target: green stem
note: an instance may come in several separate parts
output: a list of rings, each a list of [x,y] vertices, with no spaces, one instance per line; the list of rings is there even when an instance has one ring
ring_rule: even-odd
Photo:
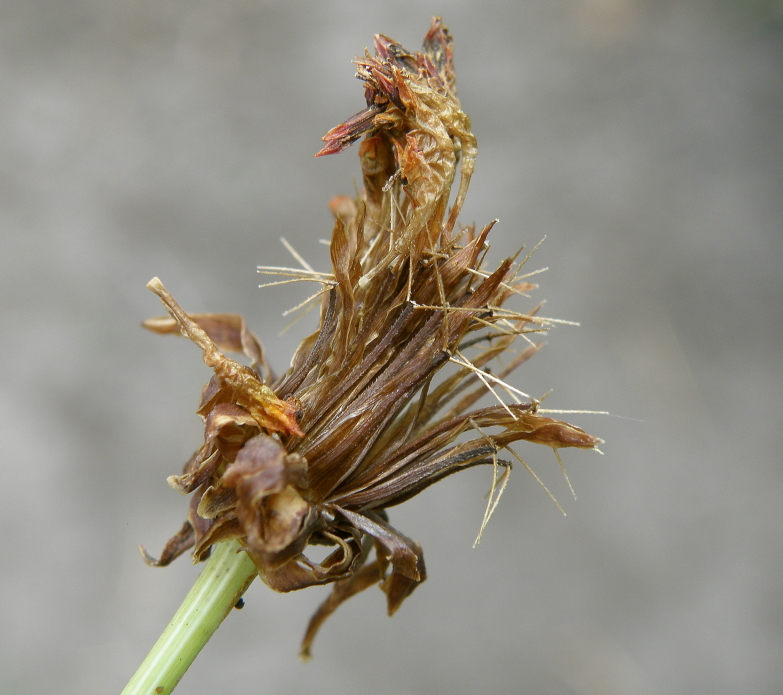
[[[170,623],[123,691],[121,695],[167,695],[172,692],[193,661],[256,576],[256,568],[245,552],[237,552],[239,545],[236,541],[228,541],[215,546],[206,565]]]

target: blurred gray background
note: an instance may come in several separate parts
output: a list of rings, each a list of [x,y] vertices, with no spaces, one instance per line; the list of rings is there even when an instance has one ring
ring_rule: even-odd
[[[162,310],[144,283],[158,274],[187,311],[241,311],[264,342],[279,371],[314,320],[310,315],[283,335],[282,311],[305,298],[308,287],[259,290],[254,266],[292,263],[278,238],[287,237],[314,266],[326,269],[331,196],[352,193],[359,170],[355,151],[315,161],[321,134],[364,106],[351,61],[380,31],[416,49],[433,14],[441,14],[454,35],[459,94],[479,141],[479,159],[462,222],[500,220],[492,236],[492,262],[548,236],[530,266],[552,268],[538,278],[547,314],[583,324],[552,330],[547,348],[519,372],[514,385],[539,396],[553,388],[547,407],[609,410],[613,415],[568,417],[605,441],[604,454],[562,452],[579,500],[572,500],[550,450],[530,445],[518,447],[569,513],[565,518],[519,466],[480,546],[472,549],[492,473],[484,468],[453,477],[392,512],[392,524],[423,545],[430,577],[391,620],[376,588],[350,601],[325,625],[309,665],[299,664],[296,651],[308,617],[329,589],[279,596],[255,584],[179,685],[182,693],[362,694],[543,693],[549,694],[776,693],[783,691],[782,318],[783,314],[783,8],[779,2],[624,0],[377,2],[279,2],[256,0],[4,0],[0,6],[0,276],[2,310],[0,436],[3,455],[0,693],[119,693],[199,573],[186,557],[160,571],[143,565],[136,544],[156,553],[185,517],[186,501],[165,485],[200,442],[201,425],[193,410],[209,373],[190,343],[145,333],[138,323]]]

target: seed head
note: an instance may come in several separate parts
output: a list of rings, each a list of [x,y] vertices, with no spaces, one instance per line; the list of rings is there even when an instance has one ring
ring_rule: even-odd
[[[295,281],[314,281],[322,287],[310,300],[320,302],[319,328],[300,344],[285,375],[273,378],[257,338],[238,315],[186,314],[156,278],[147,285],[161,298],[170,316],[144,322],[147,328],[162,333],[181,332],[198,346],[215,375],[204,388],[197,413],[205,420],[205,442],[169,484],[192,497],[187,520],[156,561],[144,553],[149,564],[165,565],[190,548],[196,561],[205,559],[214,543],[237,538],[270,588],[284,592],[332,582],[333,592],[312,618],[301,649],[305,656],[320,625],[344,600],[376,583],[385,592],[390,616],[426,576],[421,547],[389,525],[387,510],[454,472],[478,465],[493,465],[495,475],[482,531],[507,481],[511,463],[506,454],[523,462],[510,446],[522,440],[558,448],[594,448],[601,441],[572,425],[540,415],[537,401],[504,381],[541,347],[530,336],[545,331],[553,321],[538,316],[538,306],[522,313],[504,306],[533,288],[515,257],[506,259],[493,270],[483,268],[493,222],[478,230],[456,225],[473,170],[477,149],[470,123],[456,96],[451,36],[438,18],[433,19],[420,52],[411,53],[384,35],[375,36],[375,55],[356,59],[357,75],[365,84],[366,108],[328,132],[320,155],[339,153],[358,140],[364,190],[358,198],[336,197],[329,203],[335,219],[330,245],[332,270],[261,268],[262,272]],[[308,558],[307,547],[329,546],[333,551],[320,563]],[[220,351],[244,353],[252,363],[246,368]],[[458,172],[459,184],[451,211],[447,203]],[[472,409],[489,392],[496,404]],[[520,336],[527,344],[516,350]]]

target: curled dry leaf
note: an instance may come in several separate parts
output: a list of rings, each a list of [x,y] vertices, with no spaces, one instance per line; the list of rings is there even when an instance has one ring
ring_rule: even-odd
[[[192,547],[195,560],[205,559],[214,543],[238,538],[266,584],[280,592],[333,582],[333,592],[311,620],[301,650],[306,657],[319,626],[344,600],[373,584],[381,585],[391,615],[426,576],[421,547],[389,525],[386,511],[453,472],[482,464],[504,469],[503,486],[512,463],[501,456],[514,442],[527,441],[554,448],[593,448],[601,441],[572,425],[537,414],[537,402],[505,383],[506,377],[535,353],[540,346],[528,337],[546,330],[551,321],[538,316],[538,306],[524,314],[504,307],[504,302],[533,288],[520,274],[522,264],[510,257],[490,272],[483,268],[492,222],[477,233],[473,226],[454,230],[473,169],[477,144],[455,92],[451,36],[438,18],[433,20],[420,53],[411,53],[387,37],[375,36],[375,55],[357,59],[358,76],[365,84],[366,108],[329,132],[319,155],[339,153],[357,140],[365,190],[356,200],[341,196],[332,201],[331,273],[263,267],[264,273],[321,283],[319,328],[299,346],[286,373],[274,380],[265,364],[260,344],[238,315],[186,314],[156,278],[150,284],[171,315],[144,323],[158,333],[182,332],[199,347],[214,376],[204,389],[198,411],[205,421],[205,441],[179,475],[168,479],[173,488],[193,496],[187,521],[153,564],[164,565]],[[326,559],[316,562],[305,553],[312,544],[332,548]],[[219,350],[245,353],[252,365],[246,368]],[[491,391],[497,404],[471,410],[476,402]],[[449,191],[458,172],[459,185],[452,209],[448,211]],[[514,350],[520,336],[528,342],[524,350]],[[510,404],[498,395],[499,390],[513,395]],[[487,518],[498,500],[491,497]]]

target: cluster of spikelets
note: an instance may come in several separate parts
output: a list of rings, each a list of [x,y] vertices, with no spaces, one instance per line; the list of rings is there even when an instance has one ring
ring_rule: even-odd
[[[504,302],[533,288],[521,273],[522,263],[511,257],[489,272],[482,267],[492,223],[480,231],[455,225],[475,163],[476,143],[455,93],[451,38],[439,19],[434,19],[419,53],[411,53],[382,35],[375,36],[375,55],[357,59],[358,77],[364,82],[367,107],[327,134],[322,154],[338,153],[358,139],[365,192],[358,198],[338,197],[330,203],[335,219],[330,245],[332,273],[280,268],[261,269],[291,281],[312,280],[322,287],[311,300],[320,302],[320,326],[297,348],[287,373],[272,378],[258,341],[238,315],[186,315],[157,279],[149,284],[171,314],[144,324],[160,333],[181,332],[199,346],[214,376],[204,389],[198,411],[205,421],[205,442],[170,484],[182,493],[193,495],[186,523],[151,564],[164,565],[192,547],[195,561],[204,560],[215,543],[237,538],[267,585],[282,592],[333,582],[333,592],[312,619],[302,648],[305,655],[322,621],[343,601],[373,584],[381,584],[391,615],[426,576],[421,547],[389,525],[386,511],[456,471],[481,464],[495,467],[485,523],[507,481],[511,458],[524,462],[510,447],[521,439],[553,448],[594,448],[600,440],[569,424],[540,415],[537,402],[505,382],[508,375],[538,350],[527,334],[545,331],[550,320],[504,308]],[[307,558],[310,545],[328,546],[332,550],[320,563]],[[223,355],[231,351],[244,353],[251,362],[249,368]],[[453,207],[448,211],[449,193],[458,172],[460,182]],[[495,394],[496,404],[472,409],[487,393]]]

